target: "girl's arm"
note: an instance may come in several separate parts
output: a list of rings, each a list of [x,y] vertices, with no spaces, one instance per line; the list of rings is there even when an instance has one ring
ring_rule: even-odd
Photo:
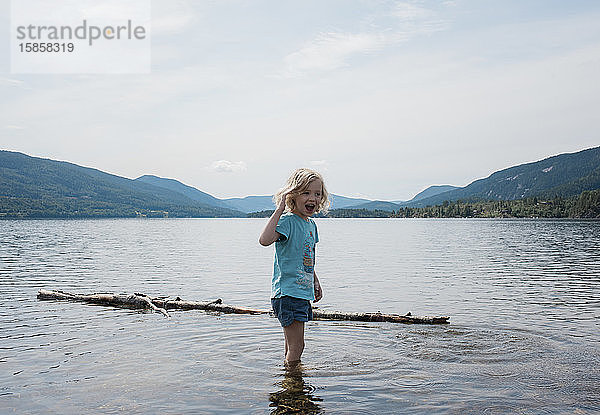
[[[276,230],[276,228],[280,218],[284,211],[287,203],[285,203],[288,193],[287,193],[282,196],[280,204],[271,216],[268,221],[259,238],[259,243],[264,246],[268,246],[270,245],[279,239],[280,235]]]
[[[314,272],[314,285],[315,301],[313,302],[317,302],[322,298],[323,294],[321,286],[318,278],[316,272]]]

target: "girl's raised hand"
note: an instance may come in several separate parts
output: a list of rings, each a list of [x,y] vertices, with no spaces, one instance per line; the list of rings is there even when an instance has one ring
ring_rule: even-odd
[[[281,212],[283,212],[285,210],[286,206],[286,201],[288,197],[291,197],[291,191],[287,191],[289,192],[285,192],[282,196],[278,207],[276,208]]]

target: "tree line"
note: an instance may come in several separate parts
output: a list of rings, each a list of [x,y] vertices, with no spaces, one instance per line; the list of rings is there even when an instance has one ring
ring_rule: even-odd
[[[228,217],[218,209],[202,207],[156,204],[156,206],[124,204],[119,203],[75,198],[45,198],[39,199],[29,198],[0,196],[0,219],[32,219],[55,218],[67,219],[88,218],[117,218],[140,217],[156,218],[175,217],[185,218],[194,217]]]
[[[404,207],[392,212],[376,211],[370,216],[362,210],[352,209],[341,209],[330,212],[329,217],[380,217],[403,218],[600,218],[600,190],[583,191],[579,196],[569,198],[557,197],[550,200],[544,200],[533,197],[515,200],[489,201],[456,201],[452,202],[446,201],[439,205],[423,207]]]
[[[395,211],[356,209],[336,209],[329,211],[326,215],[320,214],[316,217],[345,218],[579,218],[600,219],[600,190],[584,191],[578,196],[568,198],[558,197],[549,200],[533,197],[515,200],[489,201],[465,201],[445,202],[439,205],[423,207],[402,207]],[[211,209],[172,205],[167,207],[143,207],[107,202],[76,199],[77,198],[44,199],[0,197],[0,218],[74,218],[131,217],[215,217],[215,211]],[[247,217],[269,217],[274,210],[249,213]]]
[[[549,200],[533,197],[515,200],[489,201],[456,201],[452,202],[446,201],[439,205],[423,207],[403,207],[394,211],[359,209],[335,209],[330,211],[325,215],[320,214],[315,217],[346,218],[589,218],[596,219],[600,218],[600,190],[583,191],[579,196],[567,198],[557,197]],[[272,214],[273,210],[250,213],[247,217],[268,217]]]

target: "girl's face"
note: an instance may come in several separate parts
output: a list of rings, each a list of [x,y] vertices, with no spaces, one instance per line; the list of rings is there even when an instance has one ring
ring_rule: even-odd
[[[295,201],[295,207],[292,212],[306,220],[315,213],[317,206],[320,204],[322,195],[322,182],[318,178],[309,183],[308,187],[292,199]]]

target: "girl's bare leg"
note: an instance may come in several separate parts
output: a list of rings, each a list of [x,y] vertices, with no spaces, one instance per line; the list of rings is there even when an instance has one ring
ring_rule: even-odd
[[[289,364],[299,362],[304,348],[304,322],[295,320],[292,324],[283,328],[285,340],[285,361]]]

